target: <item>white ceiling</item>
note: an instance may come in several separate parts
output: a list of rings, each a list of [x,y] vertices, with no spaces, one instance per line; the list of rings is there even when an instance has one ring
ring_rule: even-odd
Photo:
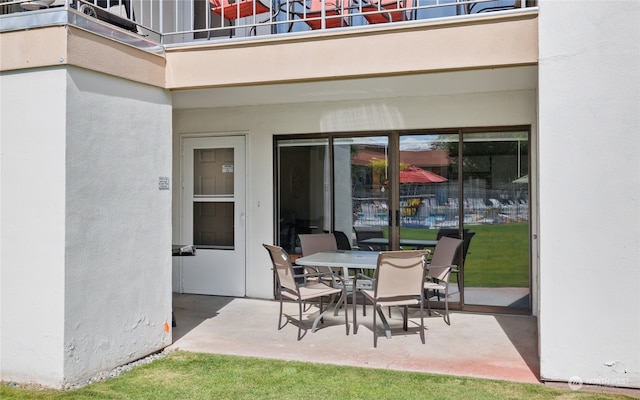
[[[174,109],[232,107],[256,105],[335,101],[346,101],[401,97],[430,96],[453,95],[453,94],[528,90],[537,88],[537,66],[523,66],[502,68],[422,74],[390,77],[368,78],[314,82],[290,83],[188,90],[177,90],[172,92]]]

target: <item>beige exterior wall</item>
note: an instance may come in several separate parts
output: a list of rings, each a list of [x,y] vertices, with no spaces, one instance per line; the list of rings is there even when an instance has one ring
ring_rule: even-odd
[[[484,68],[500,66],[533,65],[537,64],[537,19],[534,13],[494,20],[490,23],[483,21],[468,21],[458,24],[448,24],[428,23],[363,31],[359,30],[341,34],[328,34],[289,38],[276,38],[254,42],[209,44],[186,48],[172,48],[167,50],[167,88],[180,89],[320,80],[411,74],[427,72]]]
[[[165,58],[161,55],[152,54],[85,31],[71,26],[54,26],[21,31],[4,32],[0,34],[0,71],[22,71],[33,68],[67,65],[79,67],[158,87],[165,87]]]

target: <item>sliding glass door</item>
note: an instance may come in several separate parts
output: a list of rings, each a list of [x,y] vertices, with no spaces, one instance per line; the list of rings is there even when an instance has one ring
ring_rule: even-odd
[[[332,214],[330,184],[331,180],[330,176],[328,142],[327,138],[292,138],[287,140],[278,140],[277,145],[277,215],[278,221],[279,243],[290,255],[301,254],[297,234],[316,233],[326,231],[331,231],[331,218]]]
[[[462,158],[458,163],[461,167],[462,195],[459,203],[463,205],[464,226],[470,242],[464,265],[464,305],[492,306],[525,309],[530,309],[529,226],[529,193],[528,176],[529,170],[528,131],[508,131],[503,132],[482,132],[462,134]]]
[[[457,262],[457,273],[452,275],[449,303],[454,309],[486,309],[497,307],[515,310],[529,310],[529,266],[528,129],[497,129],[486,131],[457,129],[428,132],[389,132],[364,135],[321,135],[305,137],[288,136],[276,139],[277,197],[277,227],[280,245],[293,255],[298,254],[297,235],[301,233],[343,231],[354,249],[373,251],[424,248],[433,249],[440,236],[453,236],[464,240]]]

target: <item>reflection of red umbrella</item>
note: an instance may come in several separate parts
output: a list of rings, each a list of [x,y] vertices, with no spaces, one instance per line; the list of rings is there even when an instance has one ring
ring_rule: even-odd
[[[434,183],[443,182],[447,181],[447,179],[430,171],[424,170],[418,167],[414,166],[410,166],[400,172],[400,183]]]

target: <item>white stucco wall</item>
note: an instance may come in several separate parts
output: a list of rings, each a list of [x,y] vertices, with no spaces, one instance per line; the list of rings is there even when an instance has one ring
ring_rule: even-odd
[[[0,376],[2,380],[14,380],[20,382],[39,382],[45,385],[56,386],[62,381],[64,374],[63,366],[65,275],[65,156],[66,138],[65,134],[66,74],[63,68],[32,71],[28,74],[8,73],[0,75],[0,300]]]
[[[147,355],[171,343],[171,332],[165,332],[164,323],[171,325],[171,191],[159,189],[159,177],[171,177],[171,100],[167,91],[72,67],[63,67],[2,75],[2,313],[1,317],[2,379],[59,387]]]
[[[540,257],[540,305],[539,322],[541,375],[543,379],[566,381],[572,379],[595,384],[640,387],[640,58],[640,1],[589,1],[577,6],[575,1],[543,1],[540,5],[539,121]]]
[[[532,125],[533,136],[536,128],[536,94],[533,90],[446,96],[393,98],[353,102],[337,101],[333,102],[208,109],[174,110],[174,147],[179,144],[179,135],[197,133],[224,134],[244,132],[248,135],[247,202],[247,277],[246,292],[249,297],[272,298],[272,274],[269,258],[261,243],[272,243],[274,239],[273,206],[273,135],[305,133],[362,131],[371,130],[436,128],[509,125]],[[174,265],[174,291],[179,280],[179,269]],[[178,160],[174,159],[174,176],[179,176]],[[174,213],[174,227],[179,222],[177,213]],[[177,190],[174,194],[174,203],[179,201]]]
[[[67,107],[68,120],[67,161],[66,243],[67,247],[66,274],[65,368],[67,377],[84,376],[140,358],[171,343],[171,332],[165,332],[164,323],[171,325],[171,190],[159,190],[159,177],[171,177],[171,96],[164,90],[75,68],[70,70]]]

